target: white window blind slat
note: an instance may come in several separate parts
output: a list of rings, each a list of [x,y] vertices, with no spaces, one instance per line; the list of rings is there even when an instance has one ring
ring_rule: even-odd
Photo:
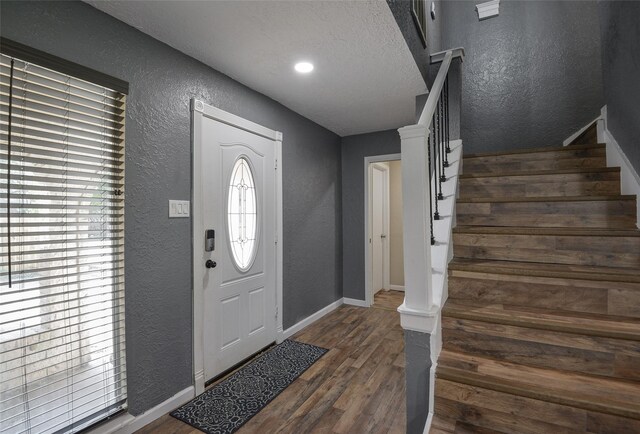
[[[79,340],[67,340],[62,344],[52,349],[43,350],[38,353],[39,359],[34,358],[22,366],[15,367],[16,363],[10,363],[20,359],[14,359],[6,364],[7,374],[5,386],[7,391],[5,400],[15,399],[15,396],[11,395],[11,391],[15,392],[17,389],[24,390],[21,383],[22,371],[27,367],[33,376],[40,374],[40,377],[44,377],[52,372],[56,372],[72,368],[83,367],[87,370],[93,369],[100,360],[100,354],[104,352],[110,348],[114,335],[111,331],[104,333],[101,337],[98,333],[91,336],[96,342],[90,346],[78,346]],[[86,359],[89,354],[93,360],[91,364],[86,363]],[[112,362],[112,356],[107,354],[105,358]],[[42,387],[48,387],[52,383],[46,382]],[[122,333],[116,333],[116,337],[124,337]],[[52,364],[51,359],[60,361]],[[16,351],[23,352],[23,346]],[[66,351],[65,348],[73,348]],[[58,381],[64,381],[67,379],[61,379]],[[32,387],[30,391],[36,391]]]
[[[81,278],[92,280],[98,278],[103,278],[102,276],[108,277],[110,272],[112,276],[117,276],[121,279],[123,279],[123,261],[119,259],[118,263],[111,267],[105,267],[98,270],[92,270],[91,274],[83,270],[71,272],[63,270],[62,271],[54,270],[52,271],[60,271],[56,274],[52,274],[41,277],[24,277],[19,281],[22,283],[30,283],[48,281],[55,279],[57,280],[64,279],[69,279],[75,282],[80,281]]]
[[[74,191],[95,189],[100,190],[108,185],[113,191],[123,187],[122,175],[116,179],[102,179],[99,181],[92,181],[90,177],[72,177],[70,174],[66,179],[66,184],[61,186],[58,181],[57,177],[44,173],[40,173],[33,175],[24,174],[21,178],[21,184],[23,188],[32,191]],[[0,166],[0,175],[5,175],[4,181],[0,183],[0,188],[7,192],[6,175]],[[1,167],[7,164],[0,164]]]
[[[99,112],[103,111],[103,107],[107,107],[111,111],[120,115],[123,110],[120,104],[114,104],[106,90],[102,98],[98,99],[89,98],[85,95],[79,93],[71,86],[67,86],[67,89],[57,89],[44,83],[35,75],[31,75],[30,71],[25,74],[14,74],[13,79],[13,88],[18,89],[24,93],[29,93],[34,95],[38,95],[48,100],[65,102],[65,104],[71,104],[79,108]],[[0,76],[0,86],[7,88],[11,85],[9,78]],[[31,66],[31,71],[35,68]]]
[[[74,340],[68,339],[69,335],[56,339],[47,340],[48,347],[44,347],[31,355],[33,361],[37,361],[51,357],[64,356],[71,350],[66,349],[67,346],[73,347],[77,347],[81,340],[77,339]],[[114,333],[111,329],[100,334],[101,327],[96,327],[95,332],[91,335],[95,342],[91,347],[81,347],[86,350],[88,348],[95,352],[96,348],[103,346],[106,350],[110,346],[114,336],[124,338],[124,327],[117,327]],[[7,356],[6,367],[7,371],[15,369],[17,364],[21,363],[22,355],[24,351],[24,347],[18,347],[11,351],[4,354]],[[82,361],[78,362],[87,369],[91,369],[96,365],[94,359],[94,363],[87,364]],[[6,399],[13,399],[12,390],[6,386]],[[14,388],[23,390],[22,386],[19,382]],[[13,377],[19,380],[21,375],[20,372]],[[11,374],[7,374],[7,381],[11,381]],[[110,355],[107,359],[111,360],[113,359]],[[114,325],[109,324],[109,329]]]
[[[0,433],[56,433],[76,432],[126,407],[126,384],[124,302],[124,145],[125,94],[1,54],[0,59],[0,377]]]
[[[25,119],[22,124],[21,133],[44,138],[48,138],[59,142],[66,143],[71,140],[74,143],[100,147],[105,145],[122,143],[121,139],[105,135],[101,137],[89,134],[83,131],[73,131],[65,132],[58,128],[50,124],[45,124]],[[0,127],[6,131],[8,124],[8,116],[0,116]],[[22,117],[14,115],[13,119],[14,123]],[[19,134],[16,130],[15,135]]]
[[[50,111],[52,114],[67,117],[67,113],[72,114],[77,121],[85,120],[88,122],[95,122],[104,123],[105,127],[109,128],[120,125],[124,119],[124,114],[114,114],[106,119],[100,112],[96,113],[91,113],[80,110],[77,110],[72,107],[62,104],[58,104],[54,101],[41,100],[37,98],[30,98],[28,94],[24,93],[23,95],[13,95],[14,104],[17,102],[23,103],[25,112],[37,110],[43,110]],[[0,85],[0,101],[3,101],[8,107],[9,96],[9,92],[4,90]]]
[[[49,289],[49,295],[53,296],[64,292],[57,283],[52,283],[45,280],[41,280],[35,283],[21,285],[23,289],[16,291],[12,291],[9,289],[3,290],[0,294],[3,298],[4,301],[0,305],[11,303],[15,300],[30,299],[29,297],[36,298],[40,298],[39,291],[43,289]],[[102,276],[96,278],[86,277],[82,279],[75,280],[73,283],[66,286],[70,292],[81,291],[87,291],[102,287],[101,284]],[[54,278],[52,281],[59,280]]]
[[[47,75],[48,70],[32,64],[29,67],[29,72],[28,79],[21,75],[14,75],[13,80],[14,87],[23,87],[28,86],[32,88],[45,88],[45,93],[57,95],[62,98],[67,98],[67,95],[81,97],[89,101],[100,103],[104,100],[109,107],[113,107],[120,108],[122,105],[116,92],[104,88],[100,89],[99,87],[93,90],[84,82],[65,75],[63,79],[53,75]],[[10,64],[5,66],[0,63],[0,81],[8,85],[10,78]]]
[[[19,119],[26,128],[34,129],[55,134],[83,139],[96,141],[100,143],[107,141],[119,144],[122,140],[120,131],[109,128],[106,125],[98,129],[71,119],[65,119],[63,123],[54,117],[49,117],[45,119],[41,116],[30,116],[26,109],[21,112],[12,114],[14,120]],[[0,118],[3,124],[8,121],[8,115],[0,112]]]
[[[29,89],[36,90],[48,95],[55,96],[62,99],[71,98],[81,100],[96,107],[104,105],[114,109],[120,110],[121,106],[120,101],[110,93],[103,93],[101,94],[89,91],[71,83],[48,78],[35,72],[33,67],[29,72],[29,76],[28,80],[19,76],[14,76],[13,82],[13,86],[20,88],[29,87]],[[0,67],[0,82],[8,86],[10,78],[9,72],[10,68]]]
[[[63,83],[80,90],[98,95],[102,95],[105,91],[109,94],[111,98],[117,101],[120,101],[118,92],[109,90],[99,85],[91,83],[55,72],[45,68],[40,68],[37,72],[34,67],[30,71],[31,76],[35,78],[43,78],[58,83]],[[11,67],[10,63],[5,63],[3,58],[0,62],[0,67],[8,73]],[[61,80],[61,76],[65,77],[66,81]]]
[[[51,327],[45,332],[39,332],[39,340],[37,345],[60,337],[64,337],[72,333],[77,333],[76,327],[83,330],[88,330],[105,324],[117,325],[120,321],[119,317],[114,319],[110,311],[103,310],[93,311],[89,318],[77,316],[71,316],[72,323],[61,320],[46,322],[43,324]],[[26,347],[22,334],[13,332],[12,335],[5,333],[3,336],[5,340],[5,350],[0,354],[4,354],[19,348]],[[37,325],[42,325],[42,322]]]
[[[37,174],[38,175],[48,175],[65,176],[86,177],[96,179],[95,174],[100,179],[104,179],[106,183],[109,180],[121,180],[123,177],[121,173],[123,169],[114,169],[113,171],[103,170],[95,170],[70,165],[66,167],[60,165],[54,160],[49,161],[30,157],[23,157],[21,161],[16,161],[11,165],[17,170],[21,170],[27,175]],[[0,170],[4,171],[9,169],[6,163],[0,163]]]
[[[68,121],[66,114],[66,110],[62,108],[45,107],[45,109],[40,109],[33,103],[34,107],[25,108],[23,112],[26,114],[27,118],[35,120],[48,120],[51,122],[56,123]],[[95,119],[89,117],[83,118],[76,116],[72,124],[77,126],[77,128],[90,130],[95,129],[100,130],[104,129],[113,136],[120,138],[122,133],[120,129],[121,125],[117,123],[103,120],[101,124]],[[1,96],[0,99],[0,112],[8,113],[8,97]]]
[[[99,119],[104,119],[103,111],[98,108],[76,101],[71,98],[67,100],[49,95],[45,93],[32,90],[23,89],[21,93],[14,94],[13,98],[16,100],[21,100],[25,106],[31,103],[38,103],[42,105],[46,105],[63,109],[70,114],[81,114]],[[120,110],[116,110],[108,120],[111,122],[124,119],[123,114]],[[0,95],[9,97],[8,86],[0,82]]]
[[[98,334],[92,335],[96,343],[89,347],[77,345],[81,340],[67,340],[56,348],[40,351],[37,355],[39,359],[34,358],[23,366],[15,367],[16,363],[7,362],[7,376],[5,385],[7,392],[6,400],[16,398],[9,392],[19,389],[24,390],[21,383],[22,371],[27,367],[32,374],[44,377],[52,372],[58,372],[72,368],[83,368],[88,371],[98,365],[101,359],[99,355],[108,351],[114,336],[113,332],[105,332],[102,336]],[[120,330],[115,336],[124,338],[124,331]],[[103,356],[109,361],[113,360],[112,356],[108,354]],[[91,356],[92,363],[86,363],[87,356]],[[41,387],[48,387],[52,383],[46,382]],[[52,363],[50,359],[58,361],[58,363]],[[22,352],[22,347],[16,350]],[[32,388],[28,390],[34,391],[36,389]]]
[[[51,157],[56,155],[54,154],[63,148],[68,155],[70,159],[81,161],[119,166],[123,163],[117,159],[120,155],[111,153],[107,154],[103,151],[97,152],[93,152],[89,149],[80,147],[74,149],[67,144],[62,143],[57,146],[49,142],[37,144],[29,141],[24,141],[17,146],[12,145],[12,151],[21,152],[28,152]],[[5,154],[8,152],[8,145],[6,140],[0,140],[0,151]]]
[[[43,430],[51,430],[56,433],[55,428],[67,423],[68,405],[62,402],[65,395],[69,395],[69,387],[59,391],[59,395],[49,401],[39,400],[45,402],[35,402],[35,406],[20,414],[22,420],[25,413],[29,415],[30,422],[28,428],[20,431],[23,422],[21,421],[9,427],[9,432],[18,432],[22,433],[43,432]],[[88,392],[79,387],[72,389],[75,395],[76,404],[78,408],[74,417],[78,419],[87,414],[91,413],[95,410],[108,405],[116,401],[117,397],[107,398],[111,394],[118,394],[123,390],[125,386],[120,386],[114,390],[113,386],[103,386],[104,382],[101,382]],[[52,425],[52,418],[58,422]],[[74,385],[79,386],[79,382]]]

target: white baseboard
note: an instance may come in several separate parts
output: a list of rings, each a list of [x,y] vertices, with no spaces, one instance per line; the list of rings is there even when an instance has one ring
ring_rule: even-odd
[[[357,299],[348,298],[344,297],[346,298],[343,298],[343,303],[347,305],[350,305],[362,307],[369,307],[369,306],[366,301]]]
[[[285,339],[293,335],[304,328],[336,309],[344,303],[342,298],[332,303],[299,322],[294,325],[283,331],[282,335],[282,339]]]
[[[90,430],[90,434],[131,434],[180,406],[188,402],[195,397],[195,391],[192,385],[138,416],[134,416],[128,413],[119,416],[108,422],[98,426]]]
[[[593,120],[563,141],[563,146],[567,146],[577,138],[585,131],[594,123],[601,119],[601,116],[599,116]]]
[[[637,227],[640,228],[640,177],[609,130],[605,126],[604,135],[606,146],[606,158],[608,167],[620,167],[621,190],[621,194],[630,195],[636,195],[637,214]]]
[[[435,398],[435,374],[437,366],[437,362],[433,362],[430,371],[430,376],[429,405],[428,414],[423,431],[423,434],[429,434],[433,420],[434,415],[435,411],[435,404],[434,406]]]
[[[423,434],[429,434],[433,419],[433,415],[435,415],[431,412],[429,412],[425,425],[423,432]]]
[[[402,285],[396,285],[390,284],[389,287],[390,290],[400,291],[404,292],[405,291],[405,287]]]

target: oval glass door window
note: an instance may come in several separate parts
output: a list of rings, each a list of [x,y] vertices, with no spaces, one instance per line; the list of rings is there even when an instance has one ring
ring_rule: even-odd
[[[227,217],[228,217],[228,234],[233,258],[237,267],[245,272],[250,266],[254,256],[257,244],[257,199],[255,185],[251,167],[246,158],[240,157],[233,167],[229,185]]]

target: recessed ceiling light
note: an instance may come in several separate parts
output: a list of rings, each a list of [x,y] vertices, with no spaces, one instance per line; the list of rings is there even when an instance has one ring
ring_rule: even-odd
[[[310,73],[314,68],[313,64],[308,62],[298,62],[300,63],[296,63],[294,67],[297,72],[302,73]]]

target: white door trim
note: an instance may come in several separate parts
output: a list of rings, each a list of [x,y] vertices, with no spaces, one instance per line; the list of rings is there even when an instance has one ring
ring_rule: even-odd
[[[371,237],[371,207],[369,189],[370,191],[370,165],[371,163],[401,160],[401,153],[391,154],[364,157],[364,203],[365,225],[364,237],[365,267],[365,298],[364,302],[367,307],[373,305],[372,273],[371,266],[371,244],[368,242]],[[389,241],[385,245],[385,267],[389,268]],[[389,270],[387,269],[384,274],[385,276],[385,287],[389,288]],[[386,224],[389,225],[389,219],[387,215]],[[389,230],[387,226],[387,238],[389,235]],[[387,199],[387,204],[390,202]]]
[[[283,282],[282,217],[282,133],[265,127],[204,103],[196,99],[191,99],[191,116],[192,166],[193,175],[192,182],[192,206],[193,210],[192,231],[192,251],[193,273],[192,287],[193,299],[193,343],[194,383],[196,396],[204,392],[205,379],[204,370],[204,351],[203,332],[204,310],[203,287],[195,287],[195,282],[202,282],[205,269],[201,263],[196,263],[196,252],[200,253],[204,248],[203,240],[204,226],[202,215],[202,174],[200,162],[202,157],[200,126],[203,117],[210,118],[264,137],[273,140],[275,145],[276,171],[276,268],[276,335],[278,342],[282,340],[283,330],[282,314],[283,310],[283,295],[282,286]]]

